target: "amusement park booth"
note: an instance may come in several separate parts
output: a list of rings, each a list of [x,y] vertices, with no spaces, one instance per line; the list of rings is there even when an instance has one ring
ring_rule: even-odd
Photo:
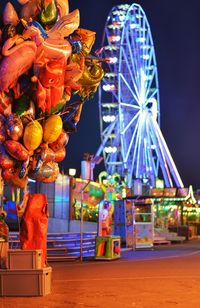
[[[154,235],[154,222],[153,203],[151,199],[146,197],[128,197],[123,200],[115,201],[114,222],[114,235],[120,235],[122,240],[122,244],[126,247],[136,249],[149,248],[153,247]]]
[[[172,242],[181,241],[185,239],[188,240],[188,239],[197,235],[197,227],[199,219],[199,208],[194,197],[193,191],[191,186],[188,188],[175,188],[153,189],[150,191],[151,197],[154,202],[154,210],[155,232],[156,235],[165,236],[166,239],[172,241]]]

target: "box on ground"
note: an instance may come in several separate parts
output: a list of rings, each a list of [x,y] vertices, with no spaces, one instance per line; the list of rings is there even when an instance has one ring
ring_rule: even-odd
[[[11,269],[41,269],[42,267],[42,251],[41,249],[33,250],[26,250],[14,249],[10,249],[12,250],[8,250],[8,268]]]
[[[113,236],[98,236],[96,237],[95,252],[95,259],[108,260],[113,260],[119,258],[120,258],[120,243],[121,241],[119,236],[115,236],[111,235]]]
[[[52,267],[47,267],[42,269],[19,270],[14,269],[10,270],[0,270],[0,296],[41,296],[46,295],[51,293],[51,287]]]

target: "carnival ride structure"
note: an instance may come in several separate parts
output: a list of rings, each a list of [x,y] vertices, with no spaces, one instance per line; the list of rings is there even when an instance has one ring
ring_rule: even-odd
[[[127,175],[128,186],[131,187],[134,179],[141,179],[142,182],[148,181],[152,188],[155,184],[155,179],[159,177],[163,179],[166,187],[183,187],[182,181],[168,148],[160,128],[160,113],[159,88],[157,67],[154,47],[150,27],[144,11],[140,5],[134,3],[131,5],[125,4],[116,6],[112,8],[107,18],[104,31],[102,43],[101,54],[106,61],[108,65],[98,93],[99,105],[101,144],[96,154],[99,155],[103,152],[105,166],[108,174],[112,174],[116,172],[123,176]]]

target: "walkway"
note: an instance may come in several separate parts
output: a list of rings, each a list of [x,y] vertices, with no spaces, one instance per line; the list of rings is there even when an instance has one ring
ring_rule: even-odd
[[[200,308],[200,240],[193,240],[183,244],[179,244],[156,247],[154,250],[124,252],[120,260],[110,261],[85,261],[81,263],[78,261],[59,262],[51,263],[53,271],[52,294],[43,297],[27,298],[0,298],[0,308],[18,307],[23,308],[35,307],[40,308],[44,307],[61,308],[91,307],[96,308],[159,308],[169,308],[173,307],[182,308]]]

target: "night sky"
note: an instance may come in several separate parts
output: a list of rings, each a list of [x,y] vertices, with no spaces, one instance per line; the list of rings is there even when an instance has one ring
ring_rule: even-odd
[[[191,185],[195,188],[200,188],[200,144],[199,140],[200,124],[200,52],[200,0],[194,0],[190,1],[182,0],[144,0],[135,2],[141,5],[145,12],[150,25],[156,52],[160,90],[161,126],[162,131],[176,165],[185,186]],[[85,103],[77,133],[70,136],[70,140],[67,146],[67,154],[66,159],[62,162],[61,166],[66,173],[69,167],[74,167],[80,169],[80,162],[83,157],[83,153],[88,152],[94,155],[100,144],[99,118],[98,107],[98,95],[96,94],[94,99]],[[96,40],[93,50],[100,48],[105,22],[111,8],[116,5],[124,3],[132,4],[134,1],[126,1],[102,0],[98,2],[93,0],[69,0],[70,11],[79,8],[81,18],[80,27],[89,29],[96,32]],[[1,0],[0,5],[1,11],[7,1]],[[15,4],[16,1],[9,1]]]

